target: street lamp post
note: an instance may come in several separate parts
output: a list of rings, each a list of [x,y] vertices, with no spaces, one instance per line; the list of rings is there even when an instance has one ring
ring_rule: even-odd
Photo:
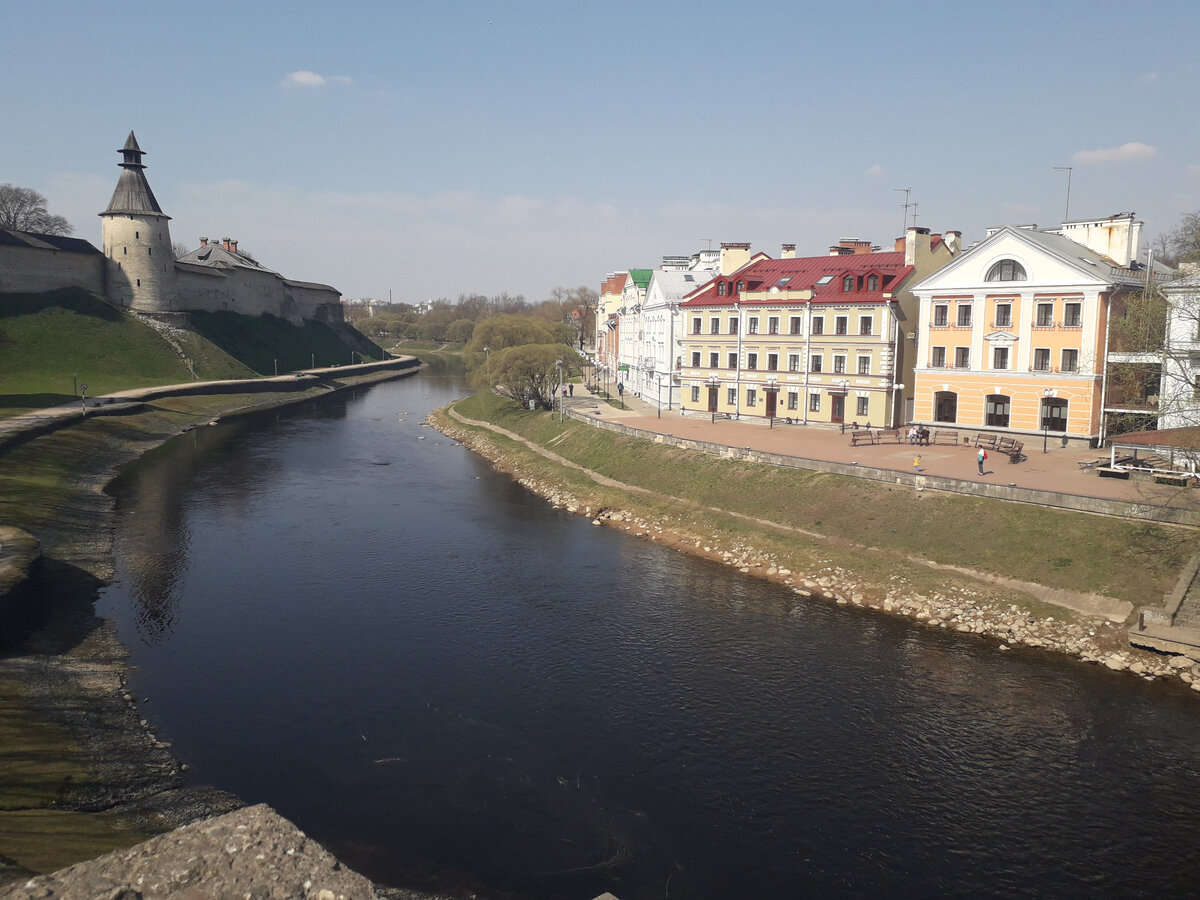
[[[1048,426],[1049,422],[1048,409],[1048,402],[1055,394],[1054,390],[1050,388],[1046,388],[1041,393],[1042,401],[1041,410],[1044,438],[1043,453],[1048,453]]]
[[[563,398],[562,360],[557,360],[556,365],[558,373],[558,387],[556,391],[558,395],[560,418],[560,425],[563,421],[563,409],[564,405]]]
[[[489,383],[489,390],[491,386],[490,379],[490,345],[484,345],[485,357],[485,375]]]

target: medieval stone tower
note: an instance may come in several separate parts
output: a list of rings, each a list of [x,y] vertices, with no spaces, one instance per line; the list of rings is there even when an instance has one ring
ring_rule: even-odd
[[[165,312],[173,309],[176,275],[169,226],[170,217],[163,213],[146,179],[141,158],[144,154],[131,131],[124,146],[119,152],[123,154],[122,171],[108,208],[101,214],[103,251],[107,259],[107,296],[112,301],[143,312]]]

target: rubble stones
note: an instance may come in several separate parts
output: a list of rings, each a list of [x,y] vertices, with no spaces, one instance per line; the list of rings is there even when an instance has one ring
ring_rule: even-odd
[[[53,898],[104,897],[140,898],[203,897],[304,898],[308,900],[345,900],[349,898],[371,899],[379,897],[369,879],[341,866],[337,859],[266,805],[256,805],[188,825],[135,846],[0,890],[0,896]]]

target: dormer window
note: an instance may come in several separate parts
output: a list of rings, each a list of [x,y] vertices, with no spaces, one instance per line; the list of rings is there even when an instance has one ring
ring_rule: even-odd
[[[843,292],[852,292],[854,289],[854,277],[851,275],[847,275],[843,277],[842,288]]]
[[[1012,259],[1004,259],[994,264],[988,271],[984,281],[993,282],[1027,281],[1028,277],[1025,269],[1020,263]]]
[[[738,294],[743,292],[745,288],[745,282],[739,280],[736,285],[736,290]]]
[[[867,291],[875,292],[879,290],[879,276],[872,274],[867,277]]]
[[[726,296],[726,285],[723,281],[717,284],[717,296]]]

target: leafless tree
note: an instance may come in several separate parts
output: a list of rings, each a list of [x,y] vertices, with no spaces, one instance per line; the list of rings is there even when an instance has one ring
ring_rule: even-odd
[[[45,197],[36,191],[8,183],[0,184],[0,229],[55,235],[69,235],[74,231],[73,227],[64,217],[50,214],[46,207],[47,201]]]

